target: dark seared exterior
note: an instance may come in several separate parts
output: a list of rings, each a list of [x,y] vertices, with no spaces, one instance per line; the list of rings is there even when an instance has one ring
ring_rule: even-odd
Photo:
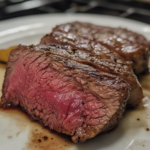
[[[43,44],[58,44],[69,45],[74,49],[83,49],[88,51],[92,51],[94,53],[98,55],[103,55],[104,52],[109,54],[113,52],[115,52],[119,54],[127,63],[132,65],[134,71],[137,75],[142,73],[143,72],[148,70],[148,60],[149,56],[148,53],[150,45],[150,43],[141,35],[123,28],[112,28],[108,27],[98,26],[88,23],[76,22],[71,22],[73,23],[68,23],[56,26],[53,30],[52,33],[46,35],[42,38],[40,43]],[[107,57],[107,59],[115,60],[116,59],[114,58],[119,56],[114,56],[112,57]],[[96,52],[99,50],[99,53]]]

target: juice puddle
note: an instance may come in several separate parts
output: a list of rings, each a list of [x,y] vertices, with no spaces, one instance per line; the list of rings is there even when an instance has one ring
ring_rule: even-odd
[[[7,138],[4,142],[3,140],[4,143],[9,142],[14,139],[18,137],[21,133],[23,133],[25,137],[25,131],[27,134],[27,139],[23,146],[23,143],[22,146],[22,150],[66,150],[70,149],[73,145],[73,144],[70,139],[64,136],[57,133],[55,133],[43,127],[38,122],[32,121],[29,118],[26,113],[21,110],[17,108],[9,108],[5,109],[0,109],[0,121],[7,122],[8,119],[10,123],[6,123],[3,132],[5,132],[5,136],[7,133]],[[0,130],[2,133],[2,130],[0,126]],[[6,127],[7,125],[8,127],[8,128]],[[5,130],[9,129],[8,130],[8,131]]]

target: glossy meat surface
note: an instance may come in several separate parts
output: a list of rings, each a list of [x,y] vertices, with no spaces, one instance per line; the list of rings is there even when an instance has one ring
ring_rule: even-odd
[[[143,72],[148,70],[148,53],[150,45],[148,41],[141,35],[123,28],[114,28],[99,26],[87,23],[75,22],[71,22],[73,23],[69,23],[56,26],[53,30],[52,33],[45,36],[41,39],[41,44],[61,44],[65,45],[67,44],[76,49],[76,48],[80,49],[89,50],[96,53],[97,49],[102,53],[105,51],[109,51],[118,53],[120,56],[124,58],[127,62],[131,64],[135,73],[135,74],[139,74]],[[97,55],[99,55],[98,52]]]

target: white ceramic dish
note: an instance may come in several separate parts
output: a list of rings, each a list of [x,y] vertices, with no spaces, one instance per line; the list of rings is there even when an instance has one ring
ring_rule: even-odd
[[[109,16],[102,15],[80,14],[50,14],[46,15],[40,15],[25,17],[18,18],[0,22],[0,49],[20,44],[38,44],[38,43],[43,35],[50,32],[53,27],[58,24],[74,21],[78,21],[89,22],[94,24],[115,27],[124,27],[142,34],[148,39],[150,40],[150,25],[139,22],[121,18]],[[149,119],[150,112],[149,105],[149,100],[147,97],[144,102],[146,108],[128,111],[116,129],[108,133],[103,134],[96,137],[84,143],[76,144],[71,144],[71,146],[65,149],[84,150],[150,150],[150,131],[145,131],[148,130],[150,126]],[[37,144],[36,147],[30,146],[26,147],[25,145],[28,143],[30,130],[29,126],[38,125],[34,123],[25,121],[25,119],[21,120],[17,113],[12,114],[12,117],[5,112],[0,112],[0,150],[31,150],[36,149],[42,150],[44,149],[49,150],[53,149],[51,146],[47,146],[47,148],[42,147]],[[4,71],[3,66],[0,66],[0,78],[3,78]],[[18,129],[18,126],[16,122],[19,118],[22,122]],[[22,124],[24,124],[24,129],[22,130],[20,129]],[[140,117],[140,121],[136,120]],[[62,149],[60,148],[54,148],[57,149]]]

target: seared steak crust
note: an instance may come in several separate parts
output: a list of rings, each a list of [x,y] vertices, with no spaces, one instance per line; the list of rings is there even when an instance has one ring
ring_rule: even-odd
[[[71,55],[67,57],[50,51],[51,47],[57,49],[57,47],[53,46],[47,48],[38,46],[39,47],[29,46],[20,46],[11,52],[7,66],[2,92],[3,92],[1,103],[1,107],[8,104],[18,105],[24,108],[32,118],[43,123],[44,126],[47,126],[51,129],[71,136],[74,142],[83,141],[93,137],[99,133],[106,131],[114,127],[121,118],[131,91],[130,84],[123,78],[115,74],[113,74],[108,71],[104,71],[103,69],[94,67],[88,63],[84,63],[78,59],[73,59]]]
[[[122,57],[129,63],[131,63],[134,70],[135,74],[139,74],[147,70],[148,70],[148,53],[150,45],[148,41],[141,35],[137,33],[121,28],[114,28],[99,26],[94,25],[89,23],[73,22],[56,26],[53,30],[51,34],[48,34],[41,39],[41,43],[39,44],[61,44],[65,45],[67,44],[71,46],[73,48],[82,49],[94,52],[96,53],[98,48],[101,54],[102,52],[109,53],[111,53],[109,51],[118,53],[121,57]],[[110,59],[115,59],[114,57]],[[98,52],[97,55],[99,55]]]

